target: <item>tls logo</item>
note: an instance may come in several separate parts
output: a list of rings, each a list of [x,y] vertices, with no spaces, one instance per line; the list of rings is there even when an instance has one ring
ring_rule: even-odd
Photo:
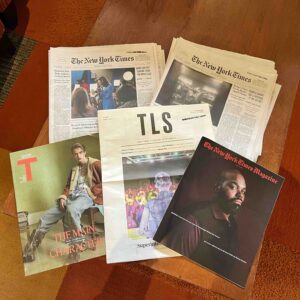
[[[31,163],[37,162],[37,157],[31,157],[23,159],[17,161],[17,165],[20,166],[24,165],[25,169],[25,182],[29,182],[32,181],[32,176]]]

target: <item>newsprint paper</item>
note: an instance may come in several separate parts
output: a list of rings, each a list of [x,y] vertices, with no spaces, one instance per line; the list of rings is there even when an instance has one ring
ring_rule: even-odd
[[[277,72],[274,67],[274,62],[267,60],[195,44],[180,38],[173,40],[172,45],[160,86],[153,100],[153,104],[160,105],[172,105],[185,104],[208,103],[210,107],[213,125],[215,129],[216,141],[250,159],[256,161],[261,152],[263,136],[267,123],[279,92],[280,86],[276,84]]]
[[[164,65],[164,52],[158,44],[151,43],[147,44],[140,44],[70,48],[51,48],[49,53],[49,143],[94,133],[98,131],[97,118],[97,111],[101,110],[142,106],[149,105],[159,82]]]
[[[178,254],[155,242],[152,239],[179,182],[202,136],[214,138],[213,130],[209,108],[207,104],[184,106],[155,106],[140,108],[133,108],[121,110],[99,111],[98,114],[101,156],[104,211],[105,215],[106,248],[107,262],[110,263],[132,261],[174,256]]]

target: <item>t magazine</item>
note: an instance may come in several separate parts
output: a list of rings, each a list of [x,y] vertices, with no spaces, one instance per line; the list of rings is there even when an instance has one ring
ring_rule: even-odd
[[[104,235],[101,169],[99,147],[99,139],[97,135],[92,135],[73,139],[61,142],[11,153],[11,161],[15,190],[18,217],[25,275],[29,275],[92,258],[105,254]]]

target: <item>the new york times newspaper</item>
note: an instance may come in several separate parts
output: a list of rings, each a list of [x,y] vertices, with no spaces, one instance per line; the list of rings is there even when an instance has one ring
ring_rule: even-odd
[[[51,48],[49,52],[49,141],[53,142],[97,132],[97,111],[101,110],[125,108],[149,105],[159,82],[164,65],[164,52],[158,44],[151,43],[147,44],[141,44],[71,48]]]
[[[158,90],[153,100],[153,104],[166,105],[205,103],[209,104],[216,135],[216,141],[233,150],[255,161],[261,153],[263,135],[269,118],[281,86],[276,84],[277,72],[274,68],[274,62],[249,56],[199,45],[180,38],[173,41],[163,76]]]

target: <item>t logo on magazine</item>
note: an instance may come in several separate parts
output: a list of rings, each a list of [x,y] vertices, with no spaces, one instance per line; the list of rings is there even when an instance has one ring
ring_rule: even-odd
[[[32,174],[31,167],[31,163],[33,163],[37,161],[37,157],[31,157],[23,159],[17,161],[17,165],[19,166],[24,165],[25,169],[26,182],[28,182],[32,181]]]
[[[171,133],[172,131],[172,124],[166,119],[170,119],[171,118],[171,114],[168,112],[163,112],[162,115],[162,119],[163,121],[166,125],[163,126],[163,131],[166,133]],[[142,114],[137,114],[137,118],[138,116],[140,118],[141,130],[142,135],[144,135],[146,134],[145,127],[145,117],[148,115],[144,113]],[[150,120],[151,124],[152,134],[160,134],[160,131],[156,129],[155,124],[155,122],[154,113],[150,113]]]

